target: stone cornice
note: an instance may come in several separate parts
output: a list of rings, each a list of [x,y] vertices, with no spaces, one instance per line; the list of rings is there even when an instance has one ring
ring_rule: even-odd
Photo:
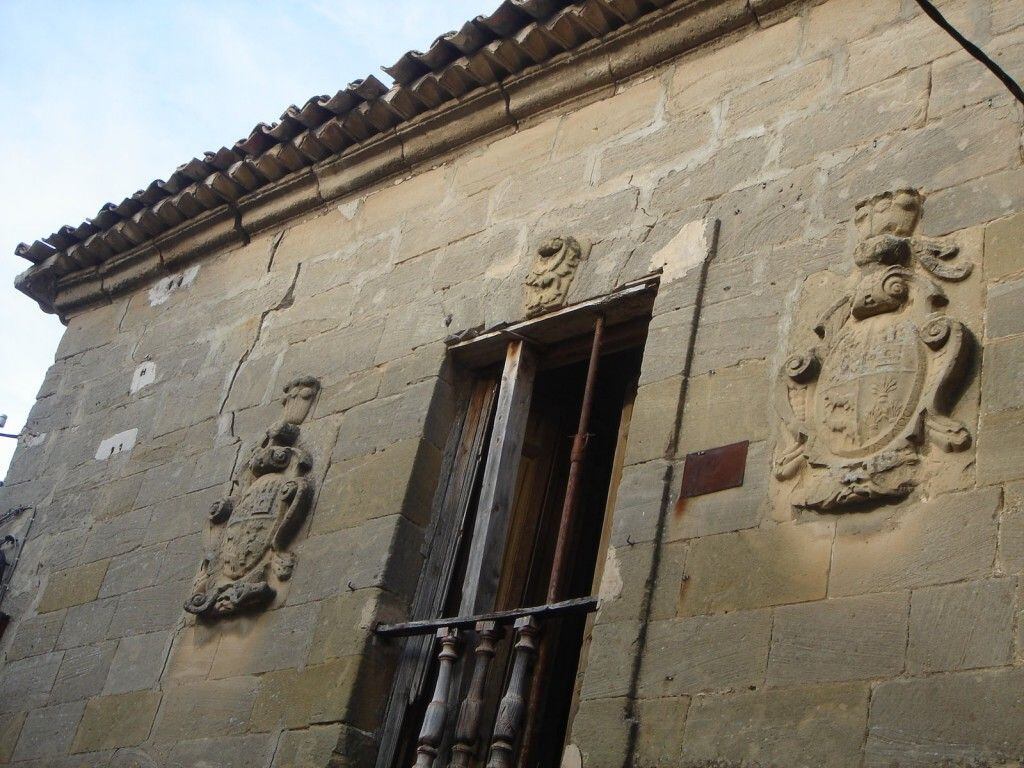
[[[93,266],[69,270],[66,255],[60,251],[30,267],[15,280],[16,287],[37,301],[42,309],[65,317],[89,305],[105,302],[139,285],[177,271],[185,264],[225,248],[246,243],[252,236],[393,176],[412,172],[429,162],[480,138],[516,127],[522,121],[572,101],[596,97],[634,75],[714,39],[758,22],[758,17],[795,2],[789,0],[678,0],[583,45],[524,71],[476,89],[456,101],[447,102],[361,142],[187,220]]]

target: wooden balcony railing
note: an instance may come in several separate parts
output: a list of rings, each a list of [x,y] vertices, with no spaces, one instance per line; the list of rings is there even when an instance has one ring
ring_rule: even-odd
[[[542,626],[546,620],[566,615],[594,612],[598,604],[597,598],[587,597],[527,608],[463,617],[378,625],[375,631],[378,636],[392,638],[435,633],[439,643],[437,676],[431,700],[427,706],[417,742],[414,768],[435,768],[443,744],[450,743],[450,758],[447,764],[453,768],[469,768],[474,762],[480,748],[486,684],[491,663],[495,656],[498,642],[510,625],[513,633],[511,673],[497,709],[487,755],[486,768],[511,768],[515,765],[528,699],[533,683],[533,670]],[[451,703],[454,672],[469,634],[475,637],[471,675],[450,739],[446,739],[445,728]]]

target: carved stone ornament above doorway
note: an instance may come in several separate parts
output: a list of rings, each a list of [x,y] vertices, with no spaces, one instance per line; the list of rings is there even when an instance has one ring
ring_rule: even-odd
[[[320,389],[317,378],[306,376],[292,380],[284,387],[283,418],[268,429],[264,438],[233,482],[233,494],[214,503],[208,513],[207,542],[213,548],[205,555],[185,610],[210,621],[244,611],[262,608],[276,596],[275,582],[282,582],[290,578],[296,558],[288,549],[311,506],[315,486],[307,476],[312,467],[312,458],[298,444],[300,426],[305,420]]]
[[[541,244],[537,250],[531,270],[525,282],[525,317],[533,317],[564,306],[571,285],[580,263],[585,257],[584,246],[573,237],[563,236],[550,238]]]
[[[966,426],[950,417],[968,370],[971,337],[965,325],[948,314],[950,301],[941,284],[963,281],[970,276],[973,264],[958,262],[959,248],[952,242],[914,236],[922,208],[922,196],[915,190],[904,189],[879,195],[857,205],[855,219],[859,237],[853,256],[855,270],[813,327],[813,346],[791,350],[776,378],[774,402],[784,426],[774,460],[775,479],[791,485],[789,497],[793,506],[826,511],[844,511],[877,501],[903,499],[918,485],[921,459],[930,451],[957,452],[968,448],[972,437]]]

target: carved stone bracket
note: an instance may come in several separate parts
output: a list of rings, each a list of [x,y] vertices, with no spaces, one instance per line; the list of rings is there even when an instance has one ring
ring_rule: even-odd
[[[565,304],[568,292],[579,265],[585,256],[584,246],[573,237],[563,236],[549,239],[538,248],[530,273],[525,281],[525,311],[528,318],[559,308]]]
[[[234,493],[214,503],[208,513],[208,538],[216,543],[204,559],[184,610],[210,620],[263,607],[275,597],[274,581],[281,582],[290,578],[296,557],[287,549],[310,509],[314,490],[313,483],[307,476],[312,467],[312,458],[297,445],[301,426],[309,413],[321,386],[316,378],[306,376],[292,380],[284,387],[283,418],[268,429],[264,438],[233,482]]]
[[[920,460],[930,445],[944,452],[963,451],[972,441],[967,427],[948,416],[960,393],[970,354],[969,332],[963,324],[947,314],[949,299],[937,280],[951,282],[967,279],[974,265],[954,262],[959,252],[955,243],[914,237],[923,199],[917,191],[904,189],[879,195],[857,205],[855,219],[861,238],[854,252],[855,269],[845,287],[812,329],[821,342],[790,354],[777,376],[774,402],[785,429],[774,459],[775,478],[793,485],[791,499],[795,506],[821,510],[840,510],[875,500],[904,498],[917,484]]]

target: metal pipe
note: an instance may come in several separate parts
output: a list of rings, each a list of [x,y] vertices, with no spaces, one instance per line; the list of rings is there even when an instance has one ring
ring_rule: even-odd
[[[573,443],[570,459],[570,466],[547,594],[547,603],[558,602],[567,576],[568,548],[578,506],[579,493],[589,440],[589,429],[605,322],[603,315],[599,315],[595,322],[591,349],[578,427]],[[542,636],[536,666],[534,672],[518,764],[522,768],[526,768],[534,747],[536,730],[537,714],[550,664],[551,648],[550,632]]]

